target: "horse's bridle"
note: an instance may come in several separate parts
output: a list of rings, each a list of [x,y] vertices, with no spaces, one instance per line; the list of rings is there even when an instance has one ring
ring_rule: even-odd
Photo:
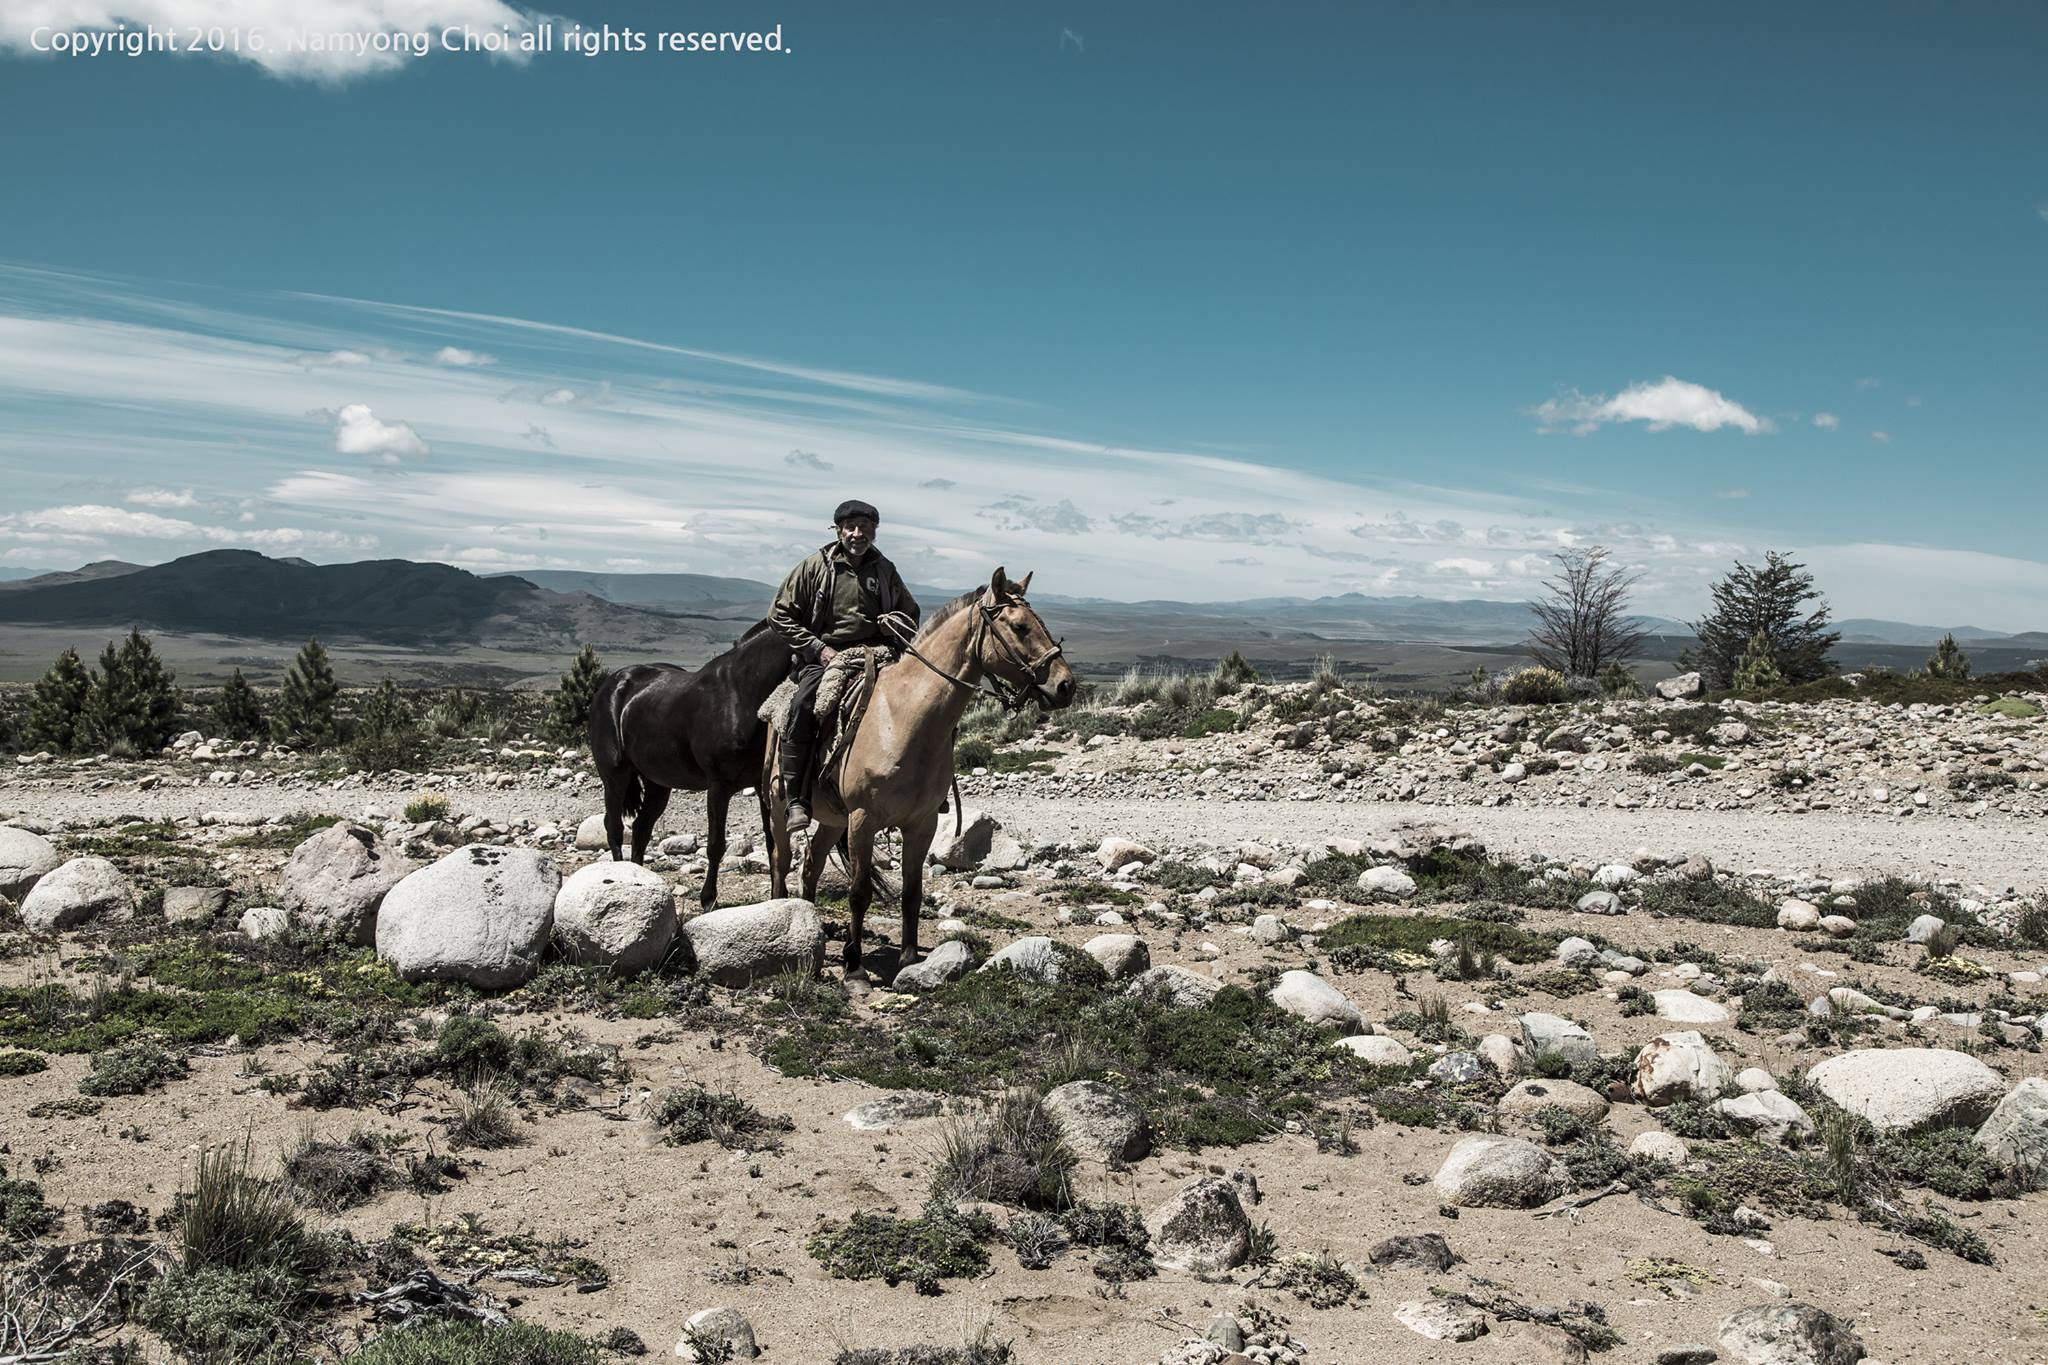
[[[1020,596],[994,605],[983,599],[976,602],[977,619],[969,649],[986,685],[985,692],[1007,710],[1016,710],[1037,700],[1032,690],[1046,685],[1052,664],[1063,656],[1063,640],[1055,640],[1050,648],[1029,659],[994,628],[997,619],[1013,606],[1030,610],[1028,602]],[[1029,682],[1012,684],[989,669],[984,649],[992,638],[1007,661],[1023,674]],[[984,691],[981,687],[946,671],[917,650],[909,635],[898,638],[905,651],[945,680],[969,691]]]

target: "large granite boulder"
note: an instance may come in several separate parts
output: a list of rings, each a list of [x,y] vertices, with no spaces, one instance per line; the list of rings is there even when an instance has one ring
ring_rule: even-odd
[[[1078,1080],[1055,1087],[1045,1096],[1045,1105],[1073,1152],[1086,1159],[1103,1162],[1127,1162],[1142,1159],[1150,1150],[1149,1131],[1143,1109],[1121,1091],[1099,1081]]]
[[[383,896],[375,921],[375,949],[404,979],[453,981],[484,990],[502,990],[522,983],[534,974],[547,943],[562,878],[551,859],[537,851],[471,843],[408,875]]]
[[[1201,1176],[1187,1183],[1146,1219],[1155,1262],[1163,1268],[1199,1275],[1218,1275],[1244,1263],[1250,1252],[1253,1229],[1239,1199],[1237,1184],[1217,1176]]]
[[[816,973],[823,965],[824,925],[813,903],[799,898],[785,898],[709,911],[686,922],[680,927],[698,972],[721,986],[741,987],[791,971]]]
[[[23,898],[39,879],[58,868],[63,861],[54,844],[40,834],[14,826],[0,825],[0,895],[18,901]]]
[[[20,917],[29,928],[46,932],[62,931],[101,919],[132,920],[136,909],[136,896],[132,886],[116,866],[104,857],[88,856],[70,859],[40,877],[22,899]]]
[[[1547,1202],[1570,1189],[1569,1175],[1560,1161],[1533,1143],[1519,1138],[1472,1135],[1458,1141],[1433,1179],[1436,1190],[1450,1204],[1469,1207],[1527,1208]]]
[[[1885,1131],[1917,1132],[1936,1128],[1979,1125],[2006,1093],[2002,1079],[1984,1063],[1965,1053],[1935,1048],[1857,1049],[1822,1061],[1807,1071],[1807,1082],[1834,1103]]]
[[[586,865],[564,881],[554,904],[555,931],[567,955],[575,962],[608,966],[623,972],[636,972],[660,965],[676,933],[677,915],[674,891],[660,875],[639,864],[604,861]]]
[[[315,936],[355,947],[375,943],[378,912],[388,892],[415,870],[417,866],[370,828],[348,822],[339,822],[309,837],[294,850],[283,869],[280,901],[298,926]]]

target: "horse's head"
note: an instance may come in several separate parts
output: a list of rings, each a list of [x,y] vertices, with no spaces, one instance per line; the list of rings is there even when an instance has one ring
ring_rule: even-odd
[[[986,622],[986,646],[982,652],[983,667],[1009,685],[1032,697],[1044,711],[1069,707],[1076,694],[1077,680],[1062,654],[1061,643],[1053,639],[1041,618],[1025,597],[1032,574],[1027,574],[1021,582],[1008,581],[1004,569],[998,566],[977,605]]]

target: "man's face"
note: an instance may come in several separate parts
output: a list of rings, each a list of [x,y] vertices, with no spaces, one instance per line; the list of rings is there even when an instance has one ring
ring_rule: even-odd
[[[876,520],[864,517],[855,517],[841,523],[836,527],[839,543],[851,559],[857,560],[864,556],[873,543],[877,527]]]

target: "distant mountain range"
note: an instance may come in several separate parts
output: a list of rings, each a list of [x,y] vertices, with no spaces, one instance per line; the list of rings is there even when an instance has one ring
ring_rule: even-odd
[[[140,627],[148,631],[285,641],[314,637],[395,644],[480,643],[560,646],[581,641],[628,646],[686,636],[723,637],[731,631],[689,625],[672,612],[623,605],[585,593],[554,592],[519,577],[483,577],[442,564],[384,560],[325,566],[243,550],[214,550],[147,567],[106,560],[68,573],[47,574],[0,585],[0,622],[41,626]]]
[[[586,641],[611,652],[699,661],[767,610],[774,585],[750,578],[689,574],[627,574],[548,570],[483,576],[438,563],[386,560],[324,566],[242,550],[214,550],[151,566],[104,560],[71,570],[0,581],[0,622],[20,628],[126,629],[290,643],[308,638],[415,649],[469,647],[502,655],[552,655]],[[1206,604],[1161,600],[1126,602],[1045,594],[1034,599],[1075,657],[1099,667],[1174,659],[1213,659],[1238,648],[1253,658],[1299,662],[1327,654],[1424,675],[1470,669],[1469,650],[1506,659],[1526,638],[1530,616],[1524,602],[1345,594],[1320,597],[1267,597]],[[1844,666],[1912,666],[1949,628],[1861,618],[1841,621]],[[1980,671],[2017,666],[2048,651],[2048,631],[2011,635],[1965,626],[1953,633],[1982,657]],[[1690,629],[1675,620],[1637,618],[1653,639],[1648,656],[1669,661],[1690,643]],[[913,583],[919,602],[933,606],[960,590]]]

